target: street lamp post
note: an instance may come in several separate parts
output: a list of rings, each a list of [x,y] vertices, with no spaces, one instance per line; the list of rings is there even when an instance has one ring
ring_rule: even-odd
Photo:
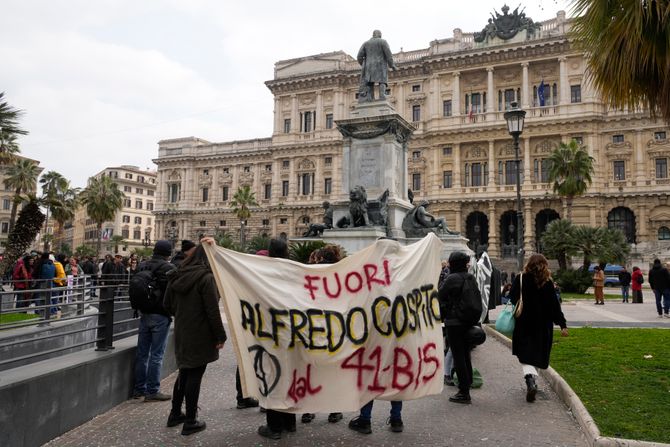
[[[509,134],[513,137],[515,153],[517,202],[517,254],[518,272],[521,273],[524,265],[524,224],[521,197],[520,167],[519,142],[519,138],[523,131],[524,123],[526,112],[518,107],[518,102],[511,102],[511,109],[504,114],[508,129]]]

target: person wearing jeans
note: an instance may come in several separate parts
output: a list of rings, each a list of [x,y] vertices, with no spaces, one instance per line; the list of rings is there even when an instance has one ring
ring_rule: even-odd
[[[371,434],[371,416],[374,400],[369,402],[360,409],[359,416],[353,419],[349,422],[349,428],[363,434]],[[390,426],[391,431],[396,432],[402,432],[404,427],[402,419],[402,401],[391,401],[391,407],[390,416],[387,422]]]
[[[649,272],[649,283],[655,295],[657,312],[659,318],[663,318],[664,313],[666,318],[670,318],[670,272],[661,263],[660,259],[655,259],[652,267]]]
[[[632,278],[631,273],[627,271],[627,270],[624,266],[622,270],[618,275],[618,278],[620,283],[622,296],[622,302],[627,303],[629,302],[629,289],[631,284]]]
[[[138,339],[135,368],[135,385],[134,394],[137,396],[150,396],[155,395],[159,392],[161,367],[169,330],[171,322],[170,318],[163,315],[152,313],[143,314],[140,316],[140,325],[138,333]]]

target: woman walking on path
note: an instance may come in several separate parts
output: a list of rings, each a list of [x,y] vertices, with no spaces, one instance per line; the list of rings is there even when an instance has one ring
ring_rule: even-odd
[[[206,423],[196,419],[201,382],[207,364],[217,360],[227,338],[223,325],[218,304],[219,297],[213,275],[203,247],[199,245],[194,253],[182,263],[178,270],[168,276],[168,285],[164,300],[164,307],[175,319],[175,351],[179,374],[174,386],[171,411],[167,421],[167,426],[172,427],[183,423],[181,435],[189,435],[206,429]],[[182,413],[182,404],[185,399],[186,413]]]
[[[517,275],[510,293],[511,303],[516,304],[521,299],[522,310],[520,315],[516,317],[516,323],[513,334],[513,354],[517,356],[522,368],[527,387],[526,402],[534,402],[537,391],[536,377],[538,373],[536,368],[546,369],[549,365],[550,354],[553,340],[553,323],[561,326],[561,336],[568,336],[568,331],[565,318],[555,292],[546,258],[540,254],[535,254],[530,257],[522,274]]]

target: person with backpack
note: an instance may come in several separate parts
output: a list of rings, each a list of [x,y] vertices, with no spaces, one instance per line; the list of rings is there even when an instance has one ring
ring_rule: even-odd
[[[472,384],[471,344],[468,335],[469,330],[480,322],[483,310],[482,298],[474,276],[468,272],[470,258],[465,252],[452,252],[448,260],[450,273],[439,290],[438,295],[442,318],[447,331],[447,337],[453,357],[453,366],[458,378],[458,392],[448,399],[452,402],[466,404],[471,403],[470,389]]]
[[[521,364],[526,386],[526,402],[534,402],[537,392],[536,378],[538,373],[536,368],[548,369],[553,339],[553,325],[558,324],[561,329],[561,336],[569,336],[566,321],[561,309],[561,304],[557,298],[546,258],[540,254],[534,254],[529,259],[523,271],[515,279],[510,294],[511,303],[518,306],[520,314],[515,313],[515,326],[512,339],[512,352],[518,359]]]
[[[129,284],[129,295],[132,308],[141,313],[139,326],[135,366],[135,381],[133,395],[134,400],[144,397],[144,402],[171,400],[171,395],[160,393],[160,375],[163,358],[171,321],[171,317],[163,305],[163,301],[168,282],[167,274],[176,268],[167,261],[172,251],[171,243],[166,240],[158,240],[154,246],[152,258],[142,263],[139,267],[139,272],[135,274]]]
[[[639,267],[635,266],[633,268],[632,276],[631,289],[633,294],[632,303],[643,303],[642,285],[644,282],[644,278],[642,273]]]

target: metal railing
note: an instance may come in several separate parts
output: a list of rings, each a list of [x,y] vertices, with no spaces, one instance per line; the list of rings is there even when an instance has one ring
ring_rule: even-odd
[[[88,276],[68,277],[66,285],[58,286],[50,280],[4,281],[0,294],[0,370],[31,363],[56,356],[64,351],[74,351],[94,347],[99,351],[106,351],[114,348],[113,341],[137,334],[138,319],[134,318],[128,295],[128,280],[125,276],[121,279],[109,279],[97,284],[97,278]]]

